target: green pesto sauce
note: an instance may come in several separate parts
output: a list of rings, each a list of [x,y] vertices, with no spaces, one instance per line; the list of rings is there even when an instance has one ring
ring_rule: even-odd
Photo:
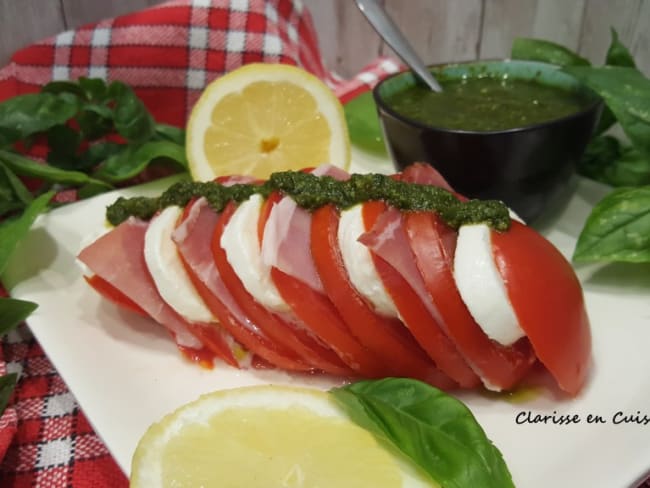
[[[573,114],[586,107],[591,102],[587,97],[564,89],[546,85],[533,80],[522,80],[492,77],[469,77],[462,80],[441,80],[443,91],[438,93],[418,84],[393,94],[386,98],[386,102],[397,112],[417,121],[437,127],[473,131],[486,131],[505,130],[538,124]]]
[[[450,227],[457,228],[464,224],[485,223],[499,231],[508,230],[510,223],[508,209],[502,202],[491,200],[472,200],[462,203],[450,192],[434,186],[400,182],[381,174],[354,174],[348,181],[339,181],[327,176],[318,177],[308,173],[287,171],[275,173],[262,185],[240,184],[225,186],[212,182],[191,182],[185,181],[174,184],[159,197],[152,198],[138,197],[128,199],[120,198],[107,208],[107,220],[117,226],[131,215],[147,221],[159,210],[172,205],[184,207],[193,198],[204,197],[215,211],[220,212],[229,201],[242,202],[255,193],[266,197],[274,190],[289,196],[301,207],[311,211],[328,204],[344,209],[366,201],[381,200],[403,211],[416,211],[420,210],[436,212]]]

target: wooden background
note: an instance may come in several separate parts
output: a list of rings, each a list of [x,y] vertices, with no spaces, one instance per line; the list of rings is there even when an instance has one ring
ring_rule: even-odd
[[[385,7],[404,31],[425,61],[432,63],[508,56],[513,37],[530,36],[553,40],[575,50],[598,64],[602,63],[610,39],[609,28],[613,26],[617,29],[623,42],[630,48],[640,67],[646,74],[650,73],[650,0],[384,0]],[[80,25],[153,5],[161,0],[0,0],[0,65],[4,65],[13,51],[31,42]],[[304,0],[313,16],[319,35],[322,52],[328,66],[344,76],[352,75],[377,56],[390,53],[365,21],[352,0]]]

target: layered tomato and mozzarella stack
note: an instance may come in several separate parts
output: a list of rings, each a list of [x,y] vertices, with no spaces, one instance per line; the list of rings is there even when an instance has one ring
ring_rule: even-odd
[[[543,365],[564,391],[575,395],[585,382],[591,350],[590,332],[580,284],[567,260],[543,237],[514,218],[503,232],[483,223],[466,223],[455,228],[435,212],[427,210],[401,210],[381,200],[364,201],[341,209],[329,202],[307,210],[279,190],[264,194],[254,192],[238,202],[229,201],[217,213],[205,198],[192,198],[184,208],[173,205],[162,208],[148,221],[131,216],[81,251],[78,258],[90,271],[86,279],[100,293],[117,304],[152,318],[167,329],[183,352],[209,365],[214,357],[234,367],[274,367],[289,371],[371,378],[391,376],[416,378],[445,389],[483,387],[497,391],[513,389],[523,380],[537,361]],[[454,193],[431,166],[415,164],[393,178],[402,182],[439,186]],[[344,181],[350,176],[338,168],[322,167],[312,171],[315,176]],[[221,178],[219,184],[259,183],[240,177]]]

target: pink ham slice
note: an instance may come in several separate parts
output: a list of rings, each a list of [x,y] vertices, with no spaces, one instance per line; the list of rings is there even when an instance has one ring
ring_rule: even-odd
[[[410,287],[411,290],[402,290],[401,295],[408,293],[415,296],[407,303],[393,298],[403,320],[420,345],[435,362],[441,370],[463,387],[474,387],[479,383],[479,379],[462,357],[451,340],[446,335],[440,325],[441,316],[429,297],[424,281],[417,268],[403,223],[401,211],[387,206],[385,211],[378,218],[374,226],[359,238],[359,242],[367,246],[373,254],[383,260],[403,278],[402,287]],[[423,306],[426,310],[415,312],[415,308]],[[391,287],[384,283],[391,296]],[[380,277],[384,280],[384,275],[380,273]]]
[[[309,366],[294,358],[291,353],[284,351],[270,340],[240,307],[223,282],[214,261],[210,245],[219,216],[209,206],[207,201],[201,198],[191,204],[172,237],[178,247],[179,253],[198,291],[213,314],[218,318],[221,325],[239,342],[252,352],[271,365],[294,371],[309,371]]]
[[[274,267],[286,274],[301,281],[317,292],[324,293],[324,289],[312,258],[310,247],[311,214],[307,210],[300,208],[290,197],[284,197],[272,208],[264,228],[264,237],[261,247],[262,260],[266,265]],[[316,176],[329,176],[340,181],[348,179],[350,175],[342,169],[329,165],[323,165],[310,172]]]
[[[178,345],[186,348],[202,349],[204,344],[191,332],[188,323],[177,314],[162,298],[158,292],[145,263],[144,252],[144,238],[148,223],[131,217],[81,251],[78,257],[91,271],[109,283],[132,300],[152,318],[169,330]]]

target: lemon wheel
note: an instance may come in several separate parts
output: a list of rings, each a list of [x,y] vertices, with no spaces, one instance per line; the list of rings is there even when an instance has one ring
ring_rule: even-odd
[[[242,174],[265,178],[275,171],[294,170],[326,163],[347,169],[350,161],[350,149],[346,124],[341,104],[329,88],[321,80],[301,69],[290,65],[257,63],[243,66],[215,80],[206,88],[193,108],[187,127],[187,153],[190,172],[194,180],[207,181],[220,175]]]

